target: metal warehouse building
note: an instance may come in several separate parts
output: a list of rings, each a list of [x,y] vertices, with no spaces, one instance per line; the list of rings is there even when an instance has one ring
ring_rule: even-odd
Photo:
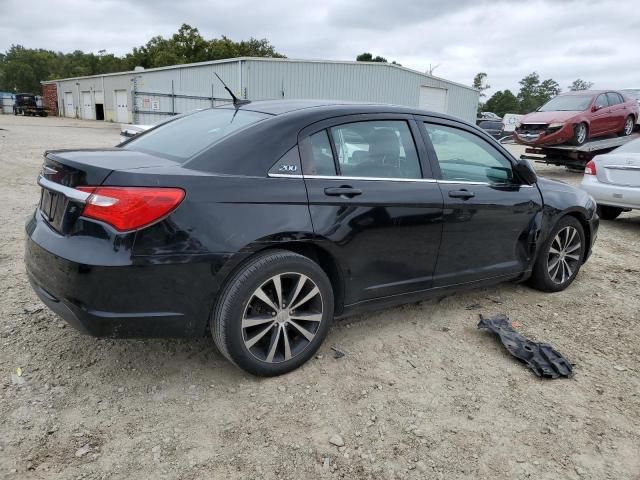
[[[294,98],[303,99],[325,99],[388,103],[416,107],[450,114],[474,123],[480,92],[470,87],[396,65],[386,63],[280,59],[243,57],[238,58],[149,69],[138,68],[134,71],[47,81],[42,82],[44,100],[53,115],[127,123],[152,124],[170,115],[229,102],[229,96],[213,73],[218,74],[238,97],[253,100]]]

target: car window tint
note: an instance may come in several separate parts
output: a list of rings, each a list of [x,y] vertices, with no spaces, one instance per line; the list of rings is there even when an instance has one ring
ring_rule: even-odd
[[[135,137],[120,148],[152,154],[171,159],[183,163],[201,151],[244,127],[270,117],[268,114],[250,111],[221,108],[211,108],[176,118],[171,120]]]
[[[306,175],[315,175],[332,176],[336,175],[335,165],[332,150],[327,131],[323,130],[318,132],[310,137],[311,153],[311,158],[308,158],[303,166],[303,173]]]
[[[416,179],[421,177],[421,171],[414,141],[408,124],[404,121],[366,121],[339,125],[330,129],[338,158],[341,175],[354,177],[399,178]]]
[[[609,106],[609,103],[606,94],[600,94],[597,98],[595,104],[597,106],[601,107],[605,107]]]
[[[608,101],[610,106],[616,105],[622,103],[622,99],[620,97],[617,93],[609,92],[607,95]]]
[[[513,179],[513,173],[511,164],[504,156],[485,140],[473,134],[466,131],[450,127],[425,123],[426,130],[436,153],[443,180],[481,182],[495,184],[511,183]]]

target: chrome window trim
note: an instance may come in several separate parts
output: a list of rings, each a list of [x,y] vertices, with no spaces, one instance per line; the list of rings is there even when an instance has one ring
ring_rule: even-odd
[[[84,204],[88,198],[92,194],[69,187],[51,181],[42,176],[39,176],[37,183],[43,188],[59,193],[60,193],[71,200],[77,202]]]
[[[385,177],[360,177],[333,175],[334,176],[312,175],[267,174],[269,177],[280,178],[314,179],[329,180],[346,180],[369,181],[380,181],[403,182],[418,182],[427,183],[450,184],[478,185],[497,186],[510,186],[528,188],[533,188],[533,185],[519,184],[494,184],[487,182],[463,181],[449,180],[427,179],[423,178],[417,179]]]
[[[605,165],[604,168],[618,170],[640,170],[640,166],[630,165]]]

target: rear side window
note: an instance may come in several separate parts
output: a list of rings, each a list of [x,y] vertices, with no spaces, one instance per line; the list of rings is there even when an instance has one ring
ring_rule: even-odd
[[[438,163],[440,167],[442,179],[450,181],[475,182],[494,184],[504,184],[513,182],[513,175],[511,163],[504,156],[485,140],[469,132],[451,127],[425,123],[425,127],[436,154]]]
[[[422,176],[415,144],[408,124],[404,121],[364,121],[339,125],[312,135],[309,140],[311,151],[303,169],[305,175],[336,175],[336,158],[340,176],[371,178],[397,178],[418,179]]]
[[[616,105],[622,103],[623,103],[623,101],[620,95],[616,93],[612,92],[608,92],[607,95],[608,101],[610,106]]]
[[[201,151],[211,146],[225,137],[242,128],[269,117],[267,114],[251,111],[219,108],[204,110],[172,120],[134,138],[121,148],[155,155],[183,163]]]

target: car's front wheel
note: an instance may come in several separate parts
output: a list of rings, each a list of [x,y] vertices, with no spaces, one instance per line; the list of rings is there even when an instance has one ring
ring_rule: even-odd
[[[263,376],[273,376],[286,373],[297,368],[313,356],[327,335],[333,317],[334,305],[333,293],[330,281],[320,266],[307,257],[289,251],[275,250],[259,254],[252,258],[235,273],[224,288],[215,308],[211,320],[211,329],[214,340],[221,353],[239,367],[252,374]]]
[[[583,145],[586,141],[588,136],[588,128],[586,123],[580,123],[574,127],[574,136],[571,143],[577,146]]]
[[[557,292],[566,289],[574,280],[583,262],[586,245],[584,230],[580,222],[575,217],[565,216],[558,222],[539,252],[530,282],[533,287],[539,290],[549,292]]]

